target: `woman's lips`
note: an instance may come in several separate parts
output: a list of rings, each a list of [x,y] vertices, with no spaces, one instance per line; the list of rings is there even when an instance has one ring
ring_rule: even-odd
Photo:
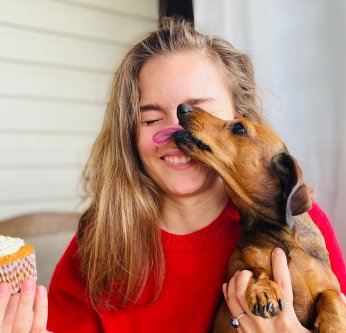
[[[157,146],[161,146],[163,145],[171,139],[172,134],[178,131],[182,131],[183,129],[182,127],[178,125],[173,125],[175,126],[170,126],[163,129],[153,135],[152,139],[153,143]]]

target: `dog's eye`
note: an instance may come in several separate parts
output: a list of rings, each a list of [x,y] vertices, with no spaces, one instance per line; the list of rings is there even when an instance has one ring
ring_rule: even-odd
[[[246,135],[247,133],[247,132],[242,122],[236,122],[232,124],[231,123],[230,129],[231,133],[238,135]]]

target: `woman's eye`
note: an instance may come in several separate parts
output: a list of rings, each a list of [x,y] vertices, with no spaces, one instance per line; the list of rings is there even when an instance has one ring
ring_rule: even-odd
[[[149,120],[140,122],[142,123],[142,125],[149,126],[161,120],[162,119],[156,119],[154,120]]]

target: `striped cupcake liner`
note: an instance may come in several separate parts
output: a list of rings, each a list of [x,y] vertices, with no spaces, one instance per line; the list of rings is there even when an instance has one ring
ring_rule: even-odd
[[[10,284],[12,289],[12,294],[16,294],[20,291],[23,281],[28,278],[32,279],[36,281],[37,277],[36,262],[35,253],[34,253],[5,265],[0,266],[0,282],[6,282]]]

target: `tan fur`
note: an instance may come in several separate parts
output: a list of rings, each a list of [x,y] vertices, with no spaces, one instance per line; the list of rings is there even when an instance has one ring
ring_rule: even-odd
[[[307,213],[311,203],[309,191],[303,183],[301,170],[298,164],[289,154],[284,144],[276,134],[267,127],[244,119],[239,119],[229,122],[221,120],[198,108],[177,115],[180,123],[192,136],[187,138],[184,132],[174,134],[173,138],[179,148],[193,158],[199,160],[217,171],[228,186],[228,191],[234,203],[240,209],[242,232],[238,245],[231,258],[228,273],[228,279],[232,277],[236,270],[248,269],[254,273],[246,293],[249,308],[253,309],[256,302],[259,306],[259,316],[267,303],[272,302],[274,310],[262,315],[269,318],[280,313],[279,299],[283,300],[279,287],[273,280],[270,255],[275,247],[282,247],[287,254],[294,295],[294,308],[298,318],[304,327],[319,329],[319,333],[346,332],[346,307],[339,296],[340,286],[330,267],[329,255],[322,235]],[[224,301],[217,313],[213,333],[234,332],[229,322],[231,315]],[[237,124],[245,129],[245,134],[234,132]]]

